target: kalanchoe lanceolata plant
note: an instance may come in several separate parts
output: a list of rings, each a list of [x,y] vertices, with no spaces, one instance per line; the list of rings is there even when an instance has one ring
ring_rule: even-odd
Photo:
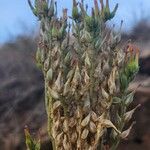
[[[139,68],[138,60],[139,54],[138,48],[130,44],[129,43],[125,50],[120,49],[119,45],[121,38],[121,32],[115,33],[113,28],[110,32],[106,26],[106,22],[110,20],[114,17],[118,7],[118,3],[112,11],[109,9],[109,0],[104,4],[103,0],[94,0],[94,6],[92,9],[91,14],[89,14],[87,5],[84,5],[84,1],[79,2],[73,0],[72,16],[68,17],[67,13],[67,9],[63,9],[63,15],[59,18],[57,15],[57,3],[52,0],[36,0],[34,5],[28,0],[30,6],[34,14],[40,20],[40,35],[38,48],[36,54],[37,65],[42,69],[45,81],[45,104],[48,117],[48,132],[53,145],[53,149],[60,150],[94,150],[98,149],[103,150],[115,150],[117,147],[121,139],[125,139],[129,134],[134,123],[126,130],[124,130],[124,125],[129,122],[134,112],[139,106],[132,110],[127,112],[127,108],[133,100],[133,98],[135,91],[131,92],[127,90],[130,82],[132,81]],[[27,129],[26,132],[28,149],[31,149],[28,143],[33,143],[33,149],[36,149],[36,142],[30,142],[31,140]],[[68,18],[73,22],[70,25],[68,22]]]

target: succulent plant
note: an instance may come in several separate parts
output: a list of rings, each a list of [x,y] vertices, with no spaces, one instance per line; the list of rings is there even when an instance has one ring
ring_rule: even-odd
[[[90,16],[87,10],[88,6],[84,6],[84,1],[79,2],[73,0],[72,17],[67,16],[67,9],[64,9],[62,17],[57,17],[57,4],[52,0],[50,2],[47,0],[35,0],[35,6],[33,7],[31,2],[28,0],[33,13],[37,16],[40,22],[40,35],[38,49],[36,55],[38,66],[40,66],[43,72],[45,80],[45,103],[48,119],[48,132],[53,144],[53,149],[59,150],[60,149],[71,150],[75,149],[80,150],[94,150],[99,149],[103,150],[107,149],[114,150],[116,149],[121,139],[125,139],[129,134],[134,123],[131,124],[130,128],[124,131],[124,126],[131,118],[134,112],[139,106],[128,112],[127,111],[128,106],[132,102],[135,91],[129,92],[128,89],[129,84],[133,79],[139,68],[138,60],[139,54],[138,48],[136,48],[130,43],[124,51],[119,45],[121,38],[120,30],[117,34],[112,28],[111,32],[106,26],[106,22],[112,19],[115,15],[118,5],[118,3],[112,12],[110,9],[108,0],[106,0],[106,4],[105,6],[103,0],[100,0],[101,8],[99,8],[98,1],[94,0],[94,6]],[[71,26],[67,21],[69,17],[72,20]]]

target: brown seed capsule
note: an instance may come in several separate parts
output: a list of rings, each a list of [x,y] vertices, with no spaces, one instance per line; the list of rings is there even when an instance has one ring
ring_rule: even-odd
[[[91,117],[92,121],[97,122],[98,121],[98,117],[96,113],[93,111],[91,111]]]
[[[58,146],[60,146],[61,142],[62,144],[63,137],[63,133],[64,132],[60,133],[56,136],[56,141]]]
[[[129,128],[121,133],[120,136],[123,140],[124,139],[127,138],[130,133],[132,128],[135,123],[134,121]]]
[[[109,98],[109,94],[103,89],[105,88],[101,88],[103,98],[107,99],[108,101]]]
[[[110,120],[106,119],[104,119],[100,117],[99,121],[101,122],[103,127],[106,128],[113,128],[119,135],[121,133]]]
[[[73,69],[69,71],[67,75],[67,79],[69,79],[69,82],[71,80],[74,74],[74,69]]]
[[[68,129],[68,124],[67,120],[64,120],[63,125],[63,131],[66,132],[70,129]]]
[[[108,61],[104,63],[103,69],[103,73],[104,75],[108,75],[111,70],[110,65],[109,67]]]
[[[75,126],[77,122],[76,118],[72,117],[71,119],[70,117],[69,123],[69,127],[71,127],[71,128]]]
[[[64,88],[63,92],[63,96],[66,96],[70,90],[70,81],[69,78],[65,84],[63,90]]]
[[[57,130],[58,130],[60,125],[60,121],[58,119],[54,124],[54,129]]]
[[[138,105],[133,109],[125,113],[124,118],[124,119],[126,122],[130,121],[130,120],[132,117],[137,108],[138,108],[142,105],[140,104]]]
[[[51,130],[52,134],[52,135],[55,139],[56,137],[58,134],[59,133],[55,130],[55,126],[53,126]]]
[[[90,120],[89,126],[90,132],[95,133],[97,129],[95,123],[91,121]]]
[[[108,80],[108,83],[109,93],[112,94],[116,91],[116,85],[115,81],[116,79],[117,67],[114,67],[112,71]]]
[[[85,60],[85,65],[89,67],[90,69],[91,65],[90,59],[88,53],[86,53]]]
[[[55,62],[54,60],[53,67],[53,69],[56,70],[60,63],[60,60],[58,58]]]
[[[89,133],[89,130],[85,128],[82,133],[81,135],[81,139],[85,140],[87,137]]]
[[[53,110],[55,110],[61,106],[61,102],[59,101],[57,101],[53,103]]]
[[[88,74],[87,75],[87,71],[85,71],[84,80],[84,81],[87,85],[90,81],[90,78]]]
[[[48,88],[49,93],[53,99],[54,98],[56,100],[60,98],[60,97],[57,91],[50,88]]]
[[[74,76],[72,80],[72,85],[73,89],[77,87],[76,86],[81,82],[81,76],[79,66],[77,64],[75,71]]]
[[[82,120],[81,125],[83,127],[87,126],[90,120],[91,114],[90,113]]]
[[[88,93],[86,97],[85,97],[83,109],[84,112],[89,112],[91,104],[90,99],[90,97]]]
[[[73,132],[71,136],[71,142],[74,143],[77,141],[77,133],[75,132]]]
[[[67,137],[68,136],[64,135],[63,144],[63,146],[65,150],[69,150],[70,149],[69,142],[67,142]]]
[[[63,92],[63,96],[66,96],[70,90],[71,86],[71,81],[73,77],[74,73],[74,69],[73,69],[71,70],[70,70],[67,76],[67,80],[64,85],[64,86],[63,90],[64,88]]]
[[[91,145],[88,150],[93,150],[93,147]],[[94,145],[94,144],[93,143],[93,145]]]
[[[63,84],[62,77],[62,73],[60,71],[59,73],[56,80],[54,84],[54,87],[53,88],[59,92],[61,91]]]
[[[78,120],[81,116],[82,115],[80,110],[81,109],[77,108],[76,112],[75,115],[76,113],[76,117]]]

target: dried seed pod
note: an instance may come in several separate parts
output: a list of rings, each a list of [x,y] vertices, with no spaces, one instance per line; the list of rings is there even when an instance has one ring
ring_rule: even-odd
[[[55,98],[53,99],[57,100],[61,97],[60,96],[57,91],[52,89],[51,89],[49,86],[48,91],[52,98]]]
[[[108,84],[109,92],[110,94],[114,94],[114,93],[116,90],[116,86],[115,81],[116,79],[117,67],[114,67],[112,70],[112,71],[108,80]]]
[[[134,121],[129,128],[130,129],[128,129],[124,131],[120,134],[120,137],[123,139],[127,138],[130,133],[132,128],[135,123]]]
[[[53,66],[53,70],[56,70],[58,67],[60,63],[60,60],[58,58],[55,62],[54,60]]]
[[[76,114],[76,118],[79,119],[82,115],[82,114],[79,108],[77,108],[75,114]]]
[[[101,88],[103,99],[104,97],[107,101],[109,98],[109,94],[103,89],[105,88]]]
[[[60,146],[62,144],[63,136],[63,132],[59,133],[56,137],[57,146]]]
[[[81,41],[82,43],[86,43],[86,36],[84,32],[84,30],[82,33],[80,32],[82,36],[81,37]]]
[[[91,105],[89,93],[87,93],[84,101],[83,111],[86,113],[87,112],[89,112]]]
[[[91,111],[91,118],[93,122],[97,122],[98,121],[98,117],[96,113],[93,111]]]
[[[102,124],[103,127],[106,128],[113,128],[119,135],[121,133],[114,125],[111,121],[106,119],[101,119],[103,120],[100,120]]]
[[[81,139],[85,140],[87,137],[89,133],[89,130],[85,128],[82,132],[81,137]]]
[[[63,146],[65,150],[69,150],[70,148],[68,140],[67,142],[67,137],[68,136],[64,135],[63,142]]]
[[[53,75],[53,71],[51,67],[47,72],[46,77],[48,81],[52,81]]]
[[[79,66],[77,64],[75,71],[74,76],[72,80],[72,90],[74,91],[75,90],[77,85],[81,82],[81,76]]]
[[[59,101],[55,101],[53,104],[53,110],[54,110],[58,109],[61,105],[61,102]]]
[[[62,76],[62,72],[60,71],[56,80],[54,84],[53,90],[54,89],[58,92],[60,92],[63,86]]]
[[[85,55],[85,64],[89,69],[91,66],[91,62],[89,56],[89,54],[87,52]]]
[[[133,109],[132,110],[127,112],[126,114],[125,112],[124,118],[125,122],[131,121],[130,120],[132,117],[137,108],[138,108],[142,105],[140,104],[138,105]]]
[[[57,131],[59,129],[60,125],[60,121],[58,119],[54,124],[53,122],[54,126],[54,129]]]
[[[68,129],[68,124],[67,120],[64,120],[63,125],[63,130],[65,133],[68,132],[69,128]]]
[[[84,127],[88,125],[90,120],[91,114],[90,113],[82,120],[81,125],[83,127]]]
[[[93,146],[91,146],[87,149],[89,150],[93,150]],[[93,143],[93,145],[94,145],[94,144]]]
[[[69,71],[67,75],[67,79],[70,80],[73,78],[74,73],[74,69],[73,69]]]
[[[73,128],[77,123],[77,122],[76,118],[73,117],[69,119],[69,127]]]
[[[56,58],[57,54],[59,50],[59,47],[57,45],[52,49],[51,54],[52,59],[53,58]]]
[[[52,126],[51,133],[54,138],[56,138],[57,134],[58,136],[58,132],[59,131],[55,130],[55,126]]]
[[[63,96],[66,96],[69,92],[71,88],[71,81],[73,77],[74,73],[74,69],[70,70],[67,76],[67,80],[65,84],[64,83],[64,87],[63,90],[64,88],[63,92]]]
[[[102,76],[102,61],[101,59],[98,63],[97,67],[95,69],[94,77],[96,78],[100,78],[98,77]]]
[[[90,121],[89,125],[89,129],[91,133],[95,133],[97,130],[96,126],[94,122]]]
[[[70,79],[68,79],[66,83],[64,85],[63,92],[63,96],[66,96],[70,90],[71,85],[70,84]]]
[[[71,141],[72,143],[76,143],[77,139],[77,137],[78,137],[76,132],[73,132],[71,135]]]
[[[110,72],[111,70],[110,66],[107,60],[104,64],[103,69],[103,74],[107,76]]]
[[[89,84],[90,80],[90,78],[88,74],[87,75],[87,71],[85,71],[84,74],[84,80],[85,84]]]

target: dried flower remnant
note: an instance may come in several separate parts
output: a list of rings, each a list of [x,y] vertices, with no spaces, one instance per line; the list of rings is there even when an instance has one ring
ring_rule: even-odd
[[[33,6],[30,0],[28,0],[31,9],[40,22],[40,36],[38,49],[36,55],[38,66],[40,66],[44,74],[45,80],[45,95],[46,109],[48,117],[48,130],[54,149],[61,150],[61,149],[72,150],[76,149],[80,150],[88,149],[95,150],[101,147],[102,150],[108,148],[113,150],[116,149],[119,143],[120,139],[125,138],[128,136],[133,125],[124,132],[124,124],[130,120],[134,112],[139,106],[130,111],[127,112],[127,108],[132,101],[135,91],[129,93],[128,90],[129,83],[131,82],[138,71],[139,67],[138,61],[139,51],[137,47],[129,43],[126,52],[118,46],[121,39],[120,30],[119,33],[114,33],[114,27],[110,33],[107,31],[106,22],[110,20],[114,17],[118,7],[118,3],[111,12],[108,0],[106,0],[105,4],[103,0],[94,0],[94,6],[89,16],[88,7],[84,5],[84,1],[79,2],[73,0],[72,16],[68,17],[67,10],[63,8],[62,17],[57,17],[57,3],[53,0],[35,0],[35,5]],[[72,21],[71,25],[67,22],[69,17]],[[72,29],[72,34],[70,33],[70,29]]]

